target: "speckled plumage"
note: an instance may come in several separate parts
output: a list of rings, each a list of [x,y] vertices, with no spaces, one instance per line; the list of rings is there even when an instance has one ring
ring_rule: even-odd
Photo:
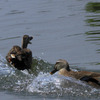
[[[93,86],[97,88],[100,88],[100,73],[95,72],[81,71],[72,71],[69,67],[69,65],[67,61],[62,59],[61,59],[59,60],[58,60],[54,66],[54,70],[51,72],[49,73],[53,74],[58,71],[59,71],[59,74],[62,75],[69,77],[72,77],[78,79],[82,81],[84,81]]]

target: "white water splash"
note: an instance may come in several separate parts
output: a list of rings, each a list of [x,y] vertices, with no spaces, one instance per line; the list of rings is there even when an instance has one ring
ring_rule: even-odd
[[[9,66],[4,58],[0,55],[0,67],[1,83],[0,82],[1,87],[0,88],[5,89],[9,89],[15,91],[22,92],[20,91],[25,91],[25,90],[30,93],[36,93],[46,95],[44,94],[49,95],[54,95],[61,96],[65,94],[66,96],[66,94],[78,96],[93,96],[91,95],[95,96],[96,94],[96,96],[100,95],[100,90],[99,90],[87,85],[88,84],[84,83],[83,82],[70,77],[65,77],[61,75],[60,75],[57,73],[53,75],[48,74],[50,73],[45,73],[41,72],[37,75],[39,76],[34,76],[34,74],[31,75],[26,72],[28,71],[22,71],[14,70],[13,68],[9,67]],[[4,76],[6,75],[7,77]]]
[[[28,92],[33,92],[31,93],[36,92],[43,93],[47,93],[47,94],[51,92],[56,92],[56,89],[54,88],[60,88],[60,79],[56,77],[58,76],[52,76],[48,73],[44,73],[44,75],[42,72],[40,73],[39,74],[27,88]]]
[[[53,75],[51,75],[48,73],[39,73],[39,75],[34,79],[33,79],[32,83],[27,86],[26,89],[28,92],[33,93],[38,93],[44,95],[44,94],[48,95],[46,94],[51,95],[56,95],[61,96],[65,94],[75,95],[78,96],[76,95],[83,96],[88,96],[95,95],[96,92],[96,95],[100,94],[100,91],[90,86],[85,83],[83,83],[83,82],[69,77],[65,77],[60,75],[57,73]]]
[[[0,55],[0,75],[5,74],[6,75],[10,74],[14,74],[14,70],[7,65],[7,62],[5,58]]]

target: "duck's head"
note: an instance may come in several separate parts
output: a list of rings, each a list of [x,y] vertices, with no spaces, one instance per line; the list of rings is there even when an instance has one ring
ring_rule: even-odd
[[[22,41],[22,48],[27,48],[27,45],[30,44],[32,43],[30,42],[33,38],[33,37],[28,35],[24,35]]]
[[[9,63],[12,64],[16,62],[17,61],[21,62],[21,60],[22,62],[25,57],[26,56],[22,56],[18,51],[18,54],[12,53],[10,54],[9,59]]]
[[[50,72],[51,75],[63,68],[64,68],[68,71],[70,71],[69,65],[67,61],[62,59],[59,59],[54,66],[54,70]]]
[[[13,65],[13,60],[17,58],[16,57],[15,54],[10,54],[9,61],[10,64]]]

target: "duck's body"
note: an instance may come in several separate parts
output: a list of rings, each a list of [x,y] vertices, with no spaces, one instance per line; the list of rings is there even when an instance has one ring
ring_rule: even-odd
[[[93,72],[83,71],[71,71],[73,70],[69,71],[68,71],[64,68],[60,70],[59,69],[59,74],[66,76],[72,77],[78,79],[80,79],[84,77],[84,76],[95,77],[100,77],[100,73]]]
[[[32,60],[32,53],[30,49],[27,49],[27,47],[30,42],[33,38],[34,37],[29,37],[28,35],[24,35],[23,38],[22,43],[22,47],[16,46],[18,45],[13,46],[9,52],[8,53],[6,57],[7,61],[12,65],[19,70],[22,70],[27,69],[27,70],[31,68]]]
[[[64,60],[61,59],[57,61],[54,67],[54,70],[50,73],[53,74],[57,71],[59,71],[59,74],[62,75],[69,77],[72,77],[78,79],[82,81],[84,81],[91,85],[95,87],[99,87],[100,89],[100,73],[93,72],[83,71],[74,71],[70,70],[68,62]]]

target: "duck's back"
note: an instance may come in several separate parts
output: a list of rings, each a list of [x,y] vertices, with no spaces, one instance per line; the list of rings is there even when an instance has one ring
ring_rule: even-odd
[[[22,50],[23,54],[25,58],[24,61],[26,66],[31,67],[32,61],[32,53],[30,49],[25,48],[25,49]]]

